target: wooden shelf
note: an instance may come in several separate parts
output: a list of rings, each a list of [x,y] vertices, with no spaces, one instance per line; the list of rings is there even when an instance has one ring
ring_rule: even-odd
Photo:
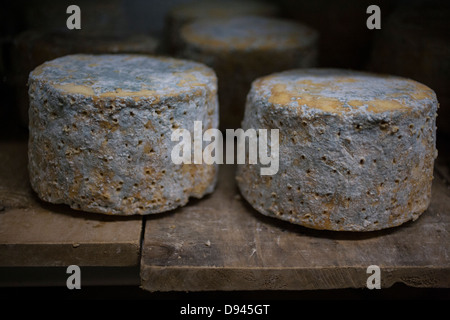
[[[380,266],[382,289],[401,282],[413,287],[450,288],[450,192],[447,180],[448,172],[437,160],[437,168],[432,190],[433,196],[429,209],[417,220],[392,229],[366,233],[336,232],[312,230],[261,215],[241,198],[234,181],[234,166],[226,165],[221,166],[219,183],[215,192],[201,200],[193,200],[186,206],[170,212],[146,217],[114,217],[71,210],[67,206],[46,204],[38,199],[29,186],[27,171],[26,142],[0,142],[0,267],[5,269],[28,267],[61,267],[73,264],[89,267],[140,267],[141,288],[150,291],[309,290],[365,287],[368,275],[365,270],[372,264]]]
[[[416,287],[450,287],[450,193],[444,181],[438,177],[434,181],[432,202],[428,210],[417,220],[392,229],[366,233],[337,232],[313,230],[261,215],[240,198],[234,179],[234,166],[222,166],[217,190],[206,198],[164,215],[147,217],[141,261],[141,279],[143,289],[153,291],[254,290],[303,290],[349,288],[362,288],[366,286],[368,265],[378,265],[381,269],[381,288],[389,287],[398,281]]]

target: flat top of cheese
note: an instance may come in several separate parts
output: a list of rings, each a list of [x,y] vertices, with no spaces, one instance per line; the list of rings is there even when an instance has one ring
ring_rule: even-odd
[[[187,43],[196,45],[202,48],[217,49],[235,49],[239,50],[268,49],[282,50],[288,48],[301,48],[309,46],[317,41],[318,34],[315,30],[299,23],[287,20],[254,16],[239,16],[234,18],[218,19],[201,19],[188,24],[181,29],[181,36]]]
[[[417,107],[424,107],[423,99],[436,100],[435,92],[425,85],[409,79],[385,75],[380,75],[348,70],[332,69],[296,69],[266,76],[255,80],[252,86],[252,90],[263,99],[276,106],[315,109],[330,113],[364,113],[368,112],[377,113],[398,110],[407,110]]]
[[[259,1],[245,0],[247,1],[239,0],[231,0],[227,1],[213,0],[201,0],[181,4],[174,7],[170,12],[171,16],[184,21],[188,21],[200,18],[218,18],[233,17],[239,15],[246,15],[248,14],[266,16],[275,15],[278,10],[276,6],[270,3]]]
[[[37,67],[30,75],[30,79],[43,81],[59,90],[69,93],[101,97],[137,97],[135,98],[169,95],[176,95],[187,92],[200,87],[215,85],[216,77],[213,70],[200,63],[179,59],[126,54],[94,55],[77,54],[61,57],[45,63]]]

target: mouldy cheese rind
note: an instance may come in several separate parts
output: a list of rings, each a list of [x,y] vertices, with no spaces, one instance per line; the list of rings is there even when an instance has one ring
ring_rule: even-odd
[[[171,133],[179,127],[193,132],[194,121],[202,121],[204,128],[216,128],[218,124],[217,81],[214,71],[199,63],[177,59],[136,55],[80,55],[62,57],[43,64],[30,73],[29,82],[30,107],[29,112],[29,169],[31,185],[41,199],[54,203],[65,203],[76,209],[115,215],[149,214],[166,211],[186,204],[190,196],[200,198],[214,189],[218,169],[216,165],[198,164],[175,165],[171,160],[172,147],[178,142],[171,142]]]
[[[437,155],[436,144],[436,120],[438,104],[434,91],[426,86],[409,79],[344,70],[322,69],[299,69],[271,75],[255,81],[248,96],[242,129],[279,129],[279,171],[273,176],[260,176],[261,165],[238,165],[236,180],[243,197],[257,210],[263,214],[315,229],[347,231],[371,231],[397,226],[407,221],[417,219],[427,208],[430,203],[434,161]]]

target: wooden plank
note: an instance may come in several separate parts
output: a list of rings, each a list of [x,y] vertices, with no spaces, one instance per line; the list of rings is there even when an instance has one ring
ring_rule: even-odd
[[[135,266],[139,265],[140,244],[142,225],[142,218],[138,216],[134,217],[115,217],[72,210],[67,205],[52,205],[39,200],[30,187],[28,181],[27,169],[26,142],[1,142],[0,147],[0,267],[30,266],[65,266],[73,264],[81,266]]]
[[[378,265],[381,269],[381,287],[389,287],[398,282],[417,287],[450,287],[450,193],[444,182],[438,178],[434,179],[432,203],[429,208],[417,221],[407,223],[399,227],[380,231],[365,233],[337,232],[313,230],[261,215],[240,198],[234,179],[234,167],[222,164],[217,191],[204,199],[193,201],[185,207],[159,216],[147,217],[141,259],[141,287],[150,291],[254,290],[289,290],[355,288],[365,287],[368,276],[366,272],[369,265]]]

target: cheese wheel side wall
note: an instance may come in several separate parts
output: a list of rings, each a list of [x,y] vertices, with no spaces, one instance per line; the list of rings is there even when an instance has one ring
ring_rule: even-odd
[[[437,99],[427,101],[428,107],[406,111],[392,111],[374,114],[369,117],[362,115],[338,115],[322,111],[303,113],[295,108],[278,108],[273,104],[265,101],[252,89],[248,97],[243,125],[243,129],[280,129],[279,160],[279,172],[272,176],[261,176],[260,171],[261,165],[239,165],[236,179],[242,195],[260,213],[315,229],[347,231],[371,231],[396,226],[410,220],[416,220],[427,208],[430,202],[434,160],[438,154],[435,148],[436,136],[436,117]]]
[[[174,165],[171,159],[171,147],[177,143],[171,141],[171,133],[176,128],[189,129],[193,138],[193,120],[202,121],[204,128],[216,128],[218,124],[218,108],[216,83],[212,82],[202,88],[197,87],[189,92],[156,100],[149,98],[117,97],[97,99],[93,96],[63,92],[31,75],[29,83],[30,106],[29,167],[31,186],[43,200],[53,203],[67,203],[75,209],[108,214],[124,215],[156,213],[169,210],[186,204],[190,196],[199,198],[213,191],[216,182],[218,170],[217,165],[197,164]]]

